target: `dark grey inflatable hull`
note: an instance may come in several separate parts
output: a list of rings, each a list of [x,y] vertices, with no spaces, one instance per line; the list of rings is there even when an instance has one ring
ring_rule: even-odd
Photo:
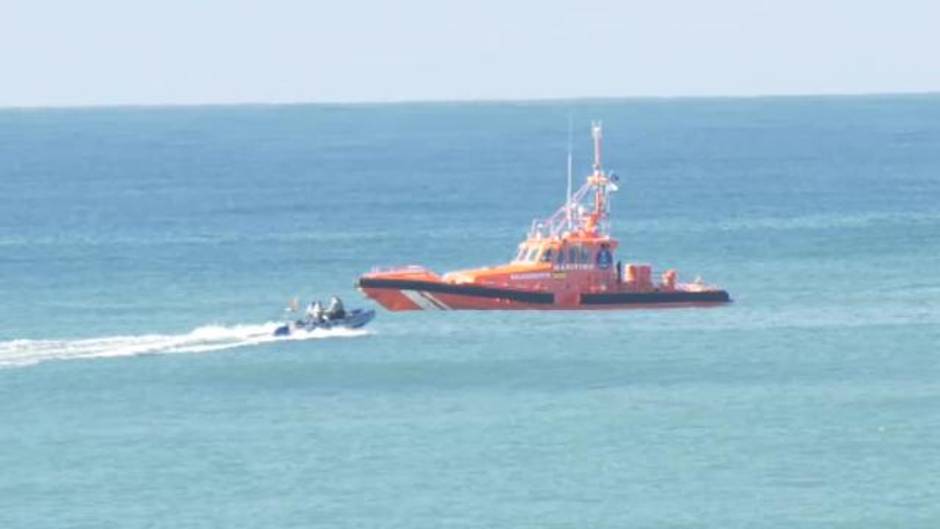
[[[372,309],[355,309],[348,312],[343,318],[321,321],[316,321],[311,319],[299,320],[287,323],[277,328],[274,332],[274,336],[289,336],[292,332],[300,330],[307,331],[311,331],[317,329],[329,329],[340,328],[355,329],[363,327],[373,319],[376,312]]]

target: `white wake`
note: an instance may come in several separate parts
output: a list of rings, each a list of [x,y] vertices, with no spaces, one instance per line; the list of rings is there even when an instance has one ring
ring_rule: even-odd
[[[0,368],[26,366],[48,361],[131,356],[150,354],[197,353],[283,341],[293,341],[339,337],[353,337],[367,335],[368,331],[360,329],[319,329],[311,331],[296,331],[285,337],[274,337],[273,332],[281,323],[271,322],[259,325],[242,325],[226,326],[210,325],[197,328],[187,334],[171,335],[158,334],[67,340],[42,340],[20,339],[0,342]]]

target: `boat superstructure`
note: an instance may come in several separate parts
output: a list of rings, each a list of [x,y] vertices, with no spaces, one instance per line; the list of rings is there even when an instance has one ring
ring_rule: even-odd
[[[615,259],[618,243],[610,234],[609,206],[611,194],[618,190],[618,177],[602,167],[602,127],[598,121],[592,124],[594,155],[592,171],[577,191],[571,192],[569,155],[569,182],[567,200],[551,217],[535,220],[512,261],[503,265],[450,272],[441,276],[419,265],[382,270],[377,269],[360,277],[357,285],[363,293],[389,310],[444,310],[557,309],[568,310],[690,306],[708,306],[730,302],[730,297],[725,290],[696,281],[691,283],[679,283],[676,270],[666,270],[655,282],[650,264],[624,263]]]

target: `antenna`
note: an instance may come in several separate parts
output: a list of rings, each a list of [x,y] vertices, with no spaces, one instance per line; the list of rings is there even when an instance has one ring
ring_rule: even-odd
[[[589,180],[594,189],[594,205],[593,222],[596,224],[604,221],[607,213],[606,195],[607,191],[607,180],[602,169],[601,155],[602,125],[600,121],[592,121],[592,135],[594,142],[594,155],[593,174]]]
[[[600,176],[602,167],[601,162],[601,151],[602,129],[602,125],[601,121],[594,121],[592,124],[592,134],[594,141],[594,168],[595,176]]]
[[[573,167],[572,142],[572,134],[573,122],[571,113],[569,110],[568,121],[567,166],[567,184],[566,205],[568,229],[571,230],[572,226],[572,189]]]

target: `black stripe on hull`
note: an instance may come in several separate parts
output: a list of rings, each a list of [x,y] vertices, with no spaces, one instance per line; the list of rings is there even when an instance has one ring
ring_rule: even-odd
[[[496,299],[503,299],[525,303],[540,304],[554,304],[554,294],[543,292],[532,292],[465,284],[454,284],[422,281],[389,279],[361,278],[359,282],[359,287],[372,288],[383,288],[405,290],[414,290],[427,292],[469,296]]]
[[[691,292],[686,291],[611,293],[581,294],[581,305],[609,305],[632,304],[657,304],[680,303],[722,303],[731,301],[730,297],[726,291],[722,290],[715,291]]]

